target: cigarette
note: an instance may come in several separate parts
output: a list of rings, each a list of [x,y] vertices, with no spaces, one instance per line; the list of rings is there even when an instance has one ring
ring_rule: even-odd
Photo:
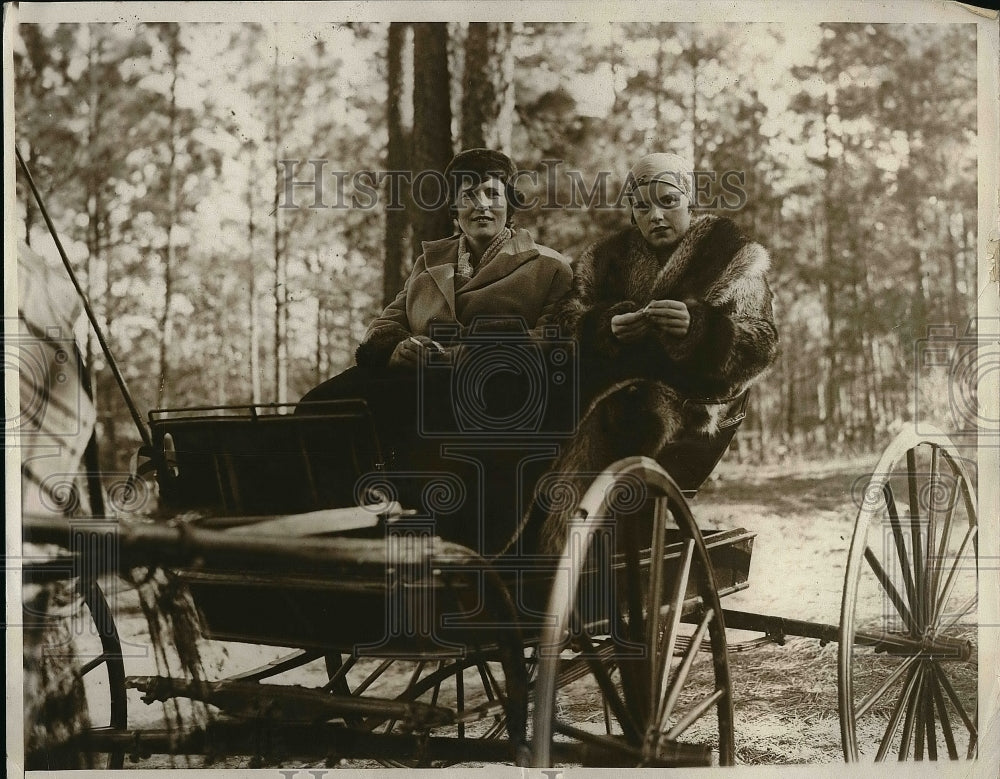
[[[445,353],[444,347],[439,343],[431,339],[430,344],[437,352],[441,353]],[[409,341],[422,348],[425,346],[423,342],[419,341],[416,337],[412,336],[408,338]]]

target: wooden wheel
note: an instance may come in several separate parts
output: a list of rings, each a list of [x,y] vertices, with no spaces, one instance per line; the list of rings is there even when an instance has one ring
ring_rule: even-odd
[[[533,712],[532,763],[536,768],[565,763],[611,766],[676,766],[734,762],[733,706],[722,612],[707,550],[683,495],[665,471],[649,458],[628,458],[615,463],[597,479],[584,496],[556,574],[548,611],[553,621],[542,637]],[[596,723],[569,710],[559,695],[578,700],[590,690],[599,706]],[[697,652],[709,648],[711,662],[701,662]]]
[[[864,491],[850,549],[842,603],[839,655],[839,700],[843,749],[846,760],[975,758],[977,750],[977,502],[970,472],[950,441],[941,434],[919,436],[904,432],[888,447]]]

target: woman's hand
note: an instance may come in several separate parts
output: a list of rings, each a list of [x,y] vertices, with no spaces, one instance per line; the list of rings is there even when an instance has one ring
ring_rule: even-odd
[[[650,323],[641,311],[612,316],[611,321],[612,334],[621,342],[630,343],[637,341],[648,331]]]
[[[652,300],[643,310],[644,317],[652,328],[663,334],[678,337],[687,335],[691,323],[690,313],[685,303],[675,300]]]
[[[416,368],[423,357],[425,351],[443,351],[442,347],[426,335],[418,335],[406,338],[397,345],[389,359],[389,367],[397,367]]]

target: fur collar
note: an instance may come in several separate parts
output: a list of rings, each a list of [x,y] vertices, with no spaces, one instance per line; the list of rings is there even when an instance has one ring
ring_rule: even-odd
[[[746,266],[745,259],[760,262],[759,253],[753,253],[753,258],[745,258],[742,250],[751,244],[731,219],[711,215],[694,217],[688,230],[665,262],[652,251],[637,227],[631,226],[598,242],[594,250],[595,260],[619,267],[623,276],[642,280],[642,290],[632,290],[636,302],[641,306],[650,299],[669,297],[679,289],[693,287],[704,291],[731,274],[727,269],[734,263],[738,266],[730,270],[741,274],[750,271],[761,272],[766,270],[766,253],[764,267],[752,269]]]

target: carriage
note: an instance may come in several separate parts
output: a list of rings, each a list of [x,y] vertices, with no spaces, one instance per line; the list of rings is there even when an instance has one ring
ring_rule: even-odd
[[[126,757],[165,753],[250,756],[255,764],[369,758],[390,765],[434,766],[462,762],[504,762],[522,765],[669,766],[733,764],[737,748],[726,632],[754,633],[739,649],[796,636],[839,642],[839,702],[844,758],[973,758],[977,749],[976,701],[951,679],[956,668],[975,667],[977,524],[972,470],[944,435],[903,433],[887,448],[862,495],[847,567],[839,626],[724,609],[720,599],[747,587],[754,534],[740,528],[702,533],[688,503],[696,485],[678,484],[662,464],[642,456],[613,462],[578,496],[566,546],[560,555],[538,555],[515,545],[516,553],[490,556],[436,534],[435,512],[456,510],[455,484],[444,474],[420,474],[423,505],[406,510],[398,501],[365,403],[350,399],[292,415],[279,405],[153,411],[150,416],[161,497],[174,522],[119,521],[67,526],[65,520],[25,517],[25,540],[71,547],[70,556],[24,567],[26,580],[72,574],[100,636],[103,652],[80,669],[111,700],[94,711],[111,713],[70,745],[107,756],[109,767],[122,767]],[[288,649],[273,661],[214,680],[157,676],[128,677],[115,618],[99,587],[102,568],[156,565],[187,587],[209,639]],[[216,712],[208,721],[180,730],[129,727],[128,688],[141,690],[145,703],[180,698],[201,702]],[[679,458],[706,457],[694,441]],[[305,667],[322,683],[300,684]]]
[[[978,538],[974,469],[945,435],[924,425],[921,433],[905,430],[887,447],[861,493],[854,496],[858,511],[847,562],[839,625],[825,624],[722,608],[721,598],[747,588],[754,534],[741,528],[701,531],[688,502],[720,459],[746,410],[746,397],[735,399],[726,435],[678,442],[658,461],[635,455],[609,464],[578,492],[551,483],[549,509],[569,509],[572,517],[563,549],[557,554],[537,554],[518,523],[503,554],[440,536],[439,520],[446,516],[478,522],[486,498],[450,472],[395,471],[363,398],[307,404],[155,410],[141,427],[162,501],[158,520],[123,513],[74,521],[58,516],[23,516],[24,541],[58,552],[22,561],[25,583],[59,582],[76,589],[102,648],[75,672],[88,688],[89,726],[68,734],[42,762],[54,769],[58,755],[103,754],[109,768],[152,754],[247,755],[254,765],[369,758],[403,767],[500,761],[525,766],[691,766],[735,763],[737,742],[729,652],[796,636],[838,643],[838,704],[844,759],[974,758],[979,747],[976,687],[955,683],[956,674],[975,675]],[[190,664],[184,676],[126,676],[127,654],[102,584],[134,569],[166,572],[169,597],[155,605],[190,605],[205,639],[284,650],[265,664],[209,680]],[[213,713],[179,728],[137,727],[130,721],[128,689],[141,690],[144,702],[194,700]],[[533,466],[513,504],[533,494],[554,453],[544,446],[526,459],[523,441],[493,434],[477,442]],[[734,646],[727,635],[735,630],[755,636]]]

